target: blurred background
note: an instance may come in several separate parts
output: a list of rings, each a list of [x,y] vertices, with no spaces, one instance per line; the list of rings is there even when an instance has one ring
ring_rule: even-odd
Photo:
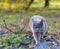
[[[48,31],[56,31],[57,29],[57,31],[60,30],[60,22],[59,24],[60,20],[60,0],[0,0],[0,23],[2,26],[3,22],[2,23],[3,20],[1,19],[6,19],[6,22],[8,26],[11,24],[20,24],[20,21],[21,17],[25,17],[29,20],[31,16],[36,15],[41,15],[45,17],[46,17],[47,21],[49,25],[49,29],[51,29]],[[28,21],[26,20],[25,20],[26,22]],[[59,31],[59,32],[60,32],[60,31]]]

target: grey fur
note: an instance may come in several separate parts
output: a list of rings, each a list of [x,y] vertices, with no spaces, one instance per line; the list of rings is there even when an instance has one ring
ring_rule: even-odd
[[[36,16],[32,16],[29,22],[29,26],[31,31],[32,31],[34,39],[35,39],[36,43],[36,44],[40,42],[39,38],[39,34],[43,33],[42,34],[41,37],[43,34],[44,36],[47,30],[47,23],[45,18],[39,15],[34,15]]]

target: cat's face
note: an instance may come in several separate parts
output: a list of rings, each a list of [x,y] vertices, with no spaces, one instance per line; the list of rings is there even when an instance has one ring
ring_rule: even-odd
[[[33,27],[35,31],[36,32],[40,32],[42,29],[43,24],[43,20],[39,21],[41,22],[33,21]]]

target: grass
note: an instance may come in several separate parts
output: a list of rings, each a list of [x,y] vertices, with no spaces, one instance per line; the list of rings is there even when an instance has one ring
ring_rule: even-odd
[[[6,22],[8,26],[10,26],[10,24],[19,24],[22,16],[26,16],[27,18],[26,22],[28,22],[31,16],[33,16],[33,15],[41,15],[45,17],[47,21],[49,26],[49,30],[50,32],[55,31],[60,29],[60,23],[59,22],[60,22],[60,16],[59,16],[60,12],[58,10],[54,11],[51,9],[51,11],[49,11],[49,9],[48,10],[45,9],[45,10],[43,10],[43,12],[41,12],[41,10],[38,10],[36,11],[36,10],[35,11],[31,11],[32,9],[30,9],[31,10],[26,12],[26,14],[24,15],[24,13],[21,14],[21,13],[14,13],[15,12],[7,13],[7,12],[5,12],[3,13],[3,12],[0,12],[0,24],[2,24],[3,25],[3,22],[2,21],[3,19],[6,19]],[[28,21],[27,20],[28,20]]]
[[[23,11],[25,10],[21,11],[21,10],[20,8],[20,13],[16,12],[17,8],[16,10],[15,7],[18,8],[16,7],[17,5],[16,4],[12,4],[12,8],[14,8],[11,10],[14,10],[10,12],[7,10],[0,10],[0,24],[2,24],[3,26],[4,22],[3,24],[3,19],[5,19],[8,26],[10,26],[10,24],[20,24],[20,21],[23,15],[24,16],[28,19],[24,21],[27,21],[28,22],[31,16],[36,15],[40,15],[44,16],[47,20],[49,26],[49,30],[50,32],[58,30],[60,30],[60,22],[59,24],[60,20],[60,2],[54,2],[56,1],[52,2],[54,1],[50,1],[50,7],[48,8],[41,8],[44,6],[44,2],[40,3],[40,2],[35,3],[37,2],[34,2],[26,13],[25,12],[25,15]],[[5,3],[0,3],[0,9],[2,5],[3,4]]]

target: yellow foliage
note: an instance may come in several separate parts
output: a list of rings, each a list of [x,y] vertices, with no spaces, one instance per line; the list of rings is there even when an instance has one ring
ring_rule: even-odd
[[[23,4],[13,4],[15,5],[11,5],[11,9],[14,11],[24,10],[23,9]]]
[[[0,3],[0,9],[4,8],[3,7],[3,3]]]
[[[17,6],[12,5],[11,4],[11,9],[14,9],[15,11],[16,7]]]
[[[23,4],[17,4],[18,9],[19,8],[21,8],[25,5]]]
[[[10,10],[11,6],[10,4],[6,3],[4,3],[3,8],[3,9],[8,10]]]
[[[11,0],[6,0],[3,2],[7,3],[11,3],[13,1]]]
[[[24,7],[26,7],[30,1],[31,0],[25,0],[27,1],[23,0],[4,0],[3,5],[2,3],[3,6],[0,5],[0,9],[3,9],[8,11],[9,10],[15,11],[18,10],[16,11],[23,10],[24,10]],[[24,3],[25,2],[27,3]]]
[[[18,0],[15,2],[20,3],[24,3],[25,0]]]

